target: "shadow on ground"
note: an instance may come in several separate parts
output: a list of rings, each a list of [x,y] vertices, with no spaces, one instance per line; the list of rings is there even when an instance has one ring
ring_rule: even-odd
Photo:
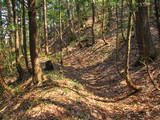
[[[109,52],[112,52],[108,54],[111,54],[104,60],[95,64],[91,65],[85,65],[82,67],[74,67],[74,63],[78,62],[77,61],[75,56],[75,58],[72,62],[72,66],[63,67],[65,72],[64,75],[69,78],[77,81],[81,83],[85,88],[88,91],[99,97],[101,97],[111,99],[123,99],[118,97],[126,95],[125,96],[124,98],[133,93],[128,93],[128,91],[131,91],[128,87],[125,82],[126,81],[122,79],[117,72],[115,61],[116,50],[114,48],[114,50]],[[120,70],[121,71],[122,71],[124,67],[124,64],[125,48],[123,44],[118,50],[121,54],[118,54],[118,58],[120,62],[118,62],[118,66]],[[82,59],[84,58],[88,59],[88,62],[93,62],[90,60],[94,60],[99,59],[94,52],[95,56],[91,54],[93,53],[93,52],[88,55],[88,53],[87,53],[82,50],[81,53],[78,50],[78,53],[75,52],[77,51],[73,51],[73,53],[76,56],[80,54],[82,53],[86,53],[81,57]],[[97,54],[99,54],[101,52],[107,52],[107,50],[105,51],[106,48],[102,46],[102,48],[97,49],[98,53]],[[133,46],[132,56],[136,57],[135,56],[136,52],[135,50],[135,46]],[[132,72],[134,72],[138,69],[134,69],[132,66]],[[137,83],[140,84],[140,81]],[[84,63],[82,62],[82,64],[86,64]],[[133,62],[134,60],[130,61]]]

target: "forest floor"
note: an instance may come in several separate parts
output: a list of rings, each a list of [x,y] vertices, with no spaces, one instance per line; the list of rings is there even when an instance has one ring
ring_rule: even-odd
[[[135,93],[133,90],[129,89],[124,79],[120,77],[115,66],[115,53],[116,51],[115,46],[116,40],[115,33],[106,39],[107,45],[104,45],[103,40],[97,38],[95,46],[80,49],[76,47],[72,46],[69,47],[69,54],[66,53],[64,57],[64,66],[59,70],[44,73],[46,79],[41,86],[34,87],[34,88],[27,91],[17,90],[17,95],[10,100],[6,100],[1,102],[1,109],[0,113],[3,120],[160,120],[160,92],[156,90],[149,80],[145,67],[137,68],[131,66],[130,71],[130,75],[133,81],[137,84],[143,86],[143,90],[139,92]],[[122,43],[120,43],[119,46],[123,46],[119,48],[119,58],[118,67],[123,74],[124,63],[125,57],[125,48]],[[159,57],[156,62],[150,64],[150,71],[156,79],[159,74],[159,66],[160,62]],[[131,63],[134,63],[137,57],[137,50],[136,45],[132,45],[131,59]],[[155,30],[151,28],[153,34]],[[158,40],[154,43],[157,45]]]

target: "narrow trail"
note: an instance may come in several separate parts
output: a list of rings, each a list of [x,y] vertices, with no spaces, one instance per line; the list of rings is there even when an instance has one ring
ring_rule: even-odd
[[[93,46],[80,49],[76,48],[72,49],[69,53],[64,55],[64,65],[60,71],[53,71],[45,73],[46,78],[42,85],[26,91],[17,90],[18,95],[9,101],[5,101],[2,106],[6,106],[0,111],[0,117],[2,116],[7,119],[12,118],[15,120],[82,120],[149,120],[153,119],[155,120],[159,120],[160,112],[160,93],[155,90],[153,86],[148,79],[147,73],[145,68],[135,68],[131,65],[130,75],[134,82],[139,85],[143,85],[144,89],[140,92],[136,93],[130,89],[128,87],[125,81],[119,76],[115,67],[115,45],[116,39],[114,34],[105,40],[109,45],[104,45],[103,40],[97,38],[96,42],[98,42]],[[118,66],[121,72],[123,73],[125,54],[125,46],[119,49],[119,59]],[[131,64],[135,61],[137,54],[137,49],[135,45],[132,45],[131,60]],[[155,73],[159,73],[157,68],[158,62],[156,64],[152,63],[151,70]],[[41,57],[42,63],[48,59]],[[154,42],[157,46],[158,41]],[[9,102],[11,104],[4,105]],[[155,29],[152,29],[153,34]],[[122,45],[124,43],[119,43]]]
[[[153,86],[150,86],[149,81],[148,83],[146,72],[144,68],[141,69],[137,71],[133,66],[131,69],[131,76],[136,83],[141,85],[145,85],[145,90],[140,93],[134,93],[134,91],[130,90],[127,85],[125,81],[117,74],[117,71],[115,67],[115,46],[105,46],[101,47],[98,46],[90,48],[85,48],[81,50],[76,51],[74,50],[71,54],[73,55],[66,56],[64,70],[65,68],[65,76],[71,79],[78,81],[83,85],[85,90],[92,95],[92,99],[96,104],[101,103],[100,108],[102,107],[106,112],[106,120],[107,120],[107,116],[110,116],[111,118],[123,120],[123,119],[128,120],[132,118],[133,117],[135,117],[135,120],[143,118],[143,119],[147,119],[148,117],[152,118],[150,112],[151,114],[154,110],[150,109],[150,107],[155,105],[150,98],[152,96],[154,96],[151,91],[153,90]],[[123,60],[119,63],[120,70],[123,71]],[[110,44],[114,45],[115,40],[114,36],[112,39],[111,37],[112,43]],[[125,52],[124,54],[124,49],[120,57],[123,59]],[[136,55],[135,54],[135,48],[132,48],[133,50],[132,56]],[[109,115],[107,112],[111,112],[113,114]],[[98,47],[99,49],[96,48]]]

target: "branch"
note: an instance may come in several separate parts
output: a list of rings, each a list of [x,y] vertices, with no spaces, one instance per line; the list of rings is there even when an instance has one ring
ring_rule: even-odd
[[[156,89],[156,90],[160,91],[160,89],[156,84],[154,81],[154,79],[150,72],[148,64],[145,64],[145,65],[147,72],[148,75],[151,82]]]

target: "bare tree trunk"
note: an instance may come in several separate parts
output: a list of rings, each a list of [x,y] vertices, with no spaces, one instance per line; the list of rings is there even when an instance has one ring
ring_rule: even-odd
[[[137,66],[137,65],[141,64],[141,62],[154,60],[156,57],[156,51],[154,46],[153,43],[151,34],[150,29],[148,14],[147,6],[143,1],[137,0],[138,6],[138,11],[137,9],[135,16],[136,14],[136,19],[135,23],[136,37],[137,41],[139,50],[139,59],[136,63],[135,65]]]
[[[30,72],[31,73],[29,66],[28,58],[27,51],[27,43],[26,30],[26,15],[25,4],[25,0],[23,0],[23,6],[22,4],[23,14],[23,22],[22,20],[23,24],[23,46],[24,56],[26,67],[29,73]]]
[[[10,0],[6,0],[6,4],[8,15],[8,27],[10,27],[13,22],[13,16],[11,10],[12,10],[11,7],[11,1]],[[13,31],[12,33],[13,27],[10,31],[9,29],[9,35],[10,39],[9,43],[10,41],[10,46],[13,51],[14,46],[13,43],[14,45],[13,35]]]
[[[19,53],[20,49],[20,43],[19,39],[18,26],[17,27],[18,23],[18,20],[16,10],[16,1],[14,0],[12,0],[12,5],[13,13],[14,25],[15,29],[14,27],[15,31],[14,30],[15,38],[15,46],[16,60],[16,65],[17,71],[19,75],[19,79],[22,79],[23,74],[23,70],[20,63],[20,57]]]
[[[3,29],[2,31],[3,26],[2,13],[2,3],[1,2],[3,1],[0,0],[0,29],[1,27],[0,34],[0,39],[1,39],[0,43],[2,44],[3,36]]]
[[[107,13],[107,20],[108,18],[107,24],[107,28],[106,26],[107,30],[111,27],[111,23],[112,13],[112,5],[110,4],[110,0],[106,0],[106,4],[108,12]]]
[[[91,6],[92,8],[92,44],[96,43],[95,42],[95,34],[94,30],[95,24],[95,0],[92,0]]]
[[[47,4],[46,6],[46,0],[43,0],[44,10],[44,31],[45,45],[45,53],[47,56],[49,52],[48,43],[48,32],[47,25],[48,27],[47,20],[47,6],[46,8]]]
[[[83,27],[82,14],[80,8],[81,8],[80,4],[80,0],[75,0],[76,8],[77,16],[78,20],[79,28]]]
[[[104,36],[105,31],[104,26],[105,28],[105,14],[106,16],[105,11],[106,10],[105,7],[106,7],[105,4],[105,0],[102,0],[102,29],[101,27],[102,31],[102,38],[105,44],[107,44],[107,42],[105,40],[105,34]]]
[[[157,1],[159,0],[154,0],[155,9],[155,13],[157,25],[157,26],[159,37],[160,40],[160,7],[159,9],[160,3]]]
[[[121,24],[121,34],[124,41],[125,39],[124,30],[123,26],[124,27],[123,23],[123,19],[124,13],[123,14],[124,10],[124,0],[122,0],[121,3],[121,20],[120,18]]]
[[[39,40],[37,44],[38,44],[38,52],[42,53],[40,52],[42,52],[42,47],[41,49],[42,45],[43,41],[42,42],[43,38],[43,34],[42,30],[43,32],[42,22],[44,18],[43,17],[43,11],[41,7],[38,9],[38,16],[39,20],[38,18],[39,24],[37,25],[38,27],[37,26],[38,31],[37,29],[37,35]]]
[[[130,62],[129,64],[130,60],[130,54],[131,44],[131,40],[132,36],[131,38],[132,34],[132,13],[131,12],[129,13],[128,22],[127,37],[127,47],[126,60],[126,64],[125,73],[126,77],[125,75],[127,85],[132,89],[137,90],[135,91],[140,90],[140,86],[135,85],[131,80],[130,76],[129,75],[129,70]],[[132,11],[132,0],[130,0],[130,4],[129,2],[130,6],[130,11]]]
[[[37,30],[36,15],[36,0],[28,0],[28,4],[29,10],[28,8],[29,22],[29,33],[30,37],[29,35],[30,39],[30,53],[32,66],[33,74],[33,80],[34,84],[41,82],[43,78],[42,73],[42,71],[40,65],[39,59],[38,57],[37,44],[38,40],[37,42],[38,35],[37,37]]]
[[[60,5],[59,14],[59,27],[60,41],[60,64],[63,65],[63,42],[62,29],[62,19],[61,6],[61,0],[59,0],[59,7]]]
[[[71,35],[71,39],[74,40],[76,39],[75,30],[73,26],[73,19],[71,13],[72,8],[71,7],[72,2],[71,2],[68,0],[66,0],[67,4],[67,8],[68,20],[69,27]]]

